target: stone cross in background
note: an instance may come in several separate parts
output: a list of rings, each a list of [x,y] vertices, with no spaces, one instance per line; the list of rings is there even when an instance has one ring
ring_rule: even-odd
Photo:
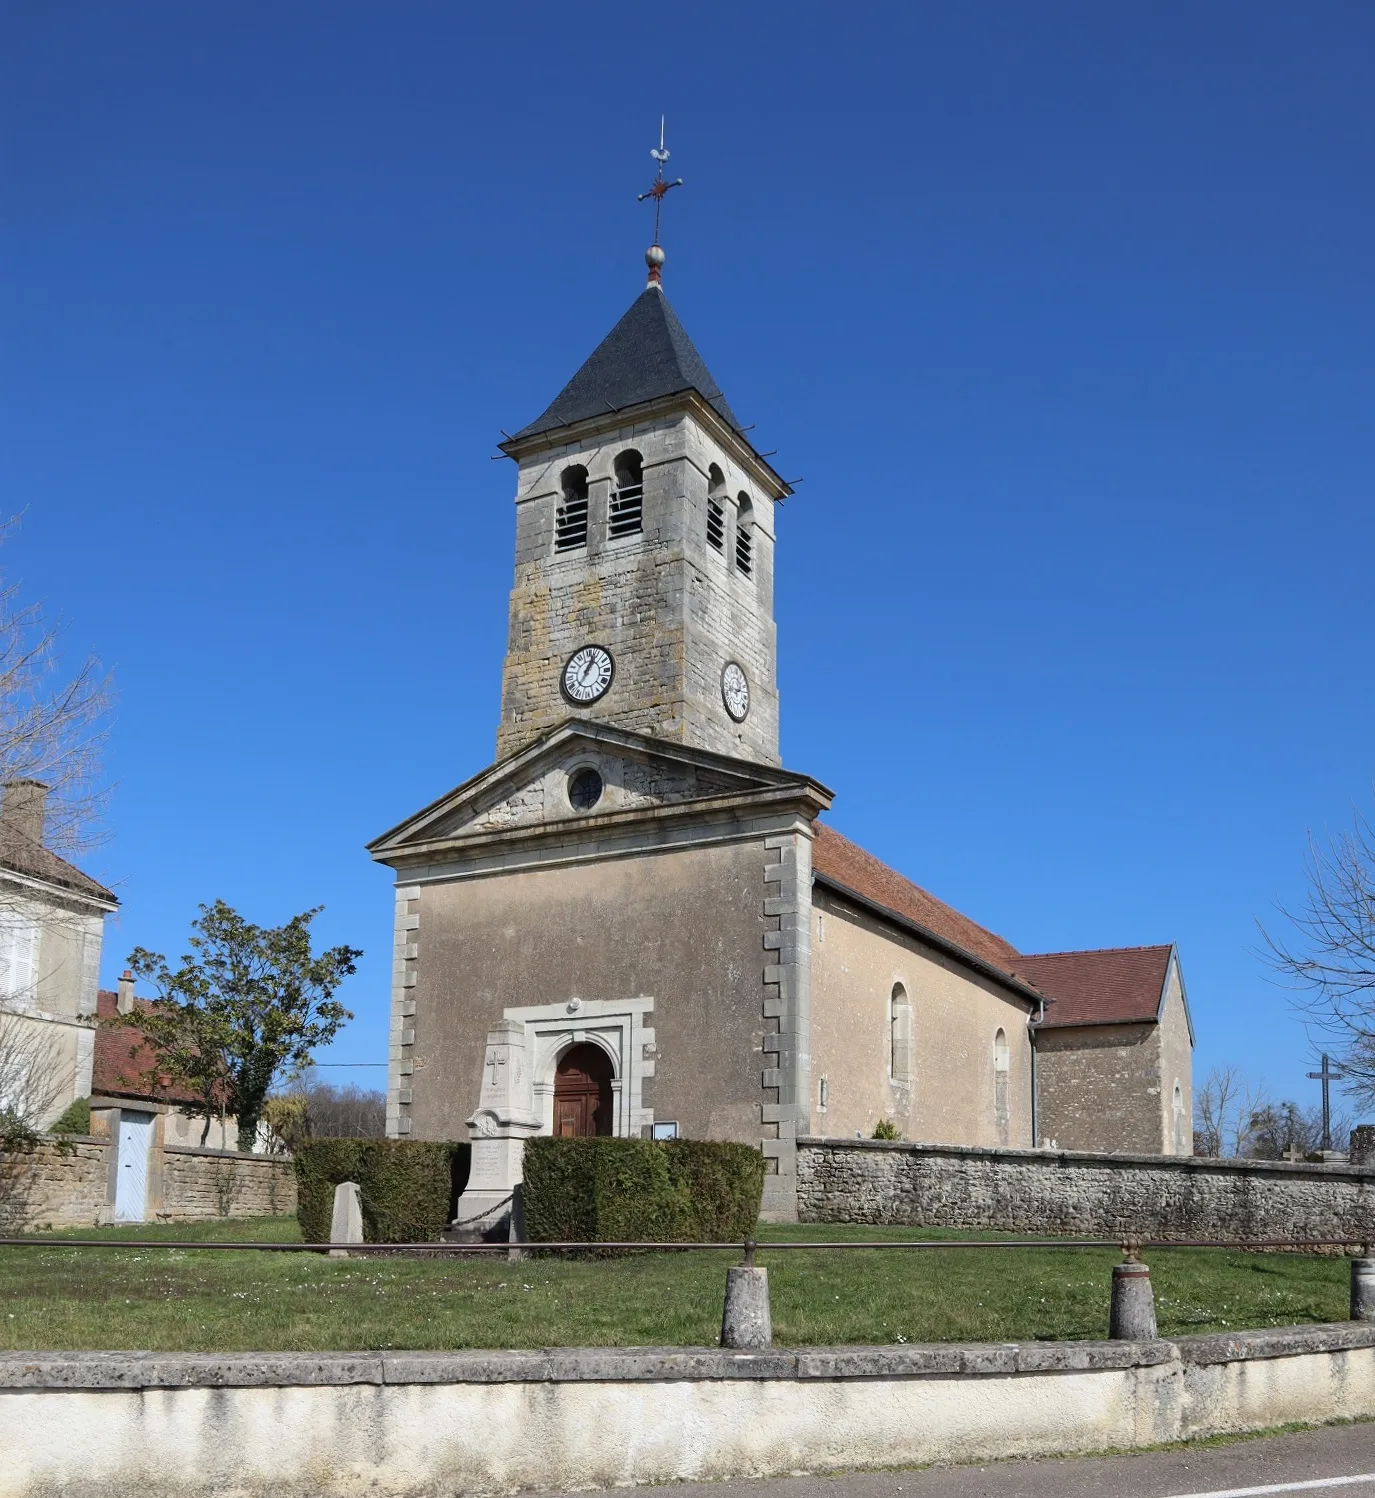
[[[1322,1135],[1321,1148],[1325,1153],[1332,1150],[1330,1123],[1330,1082],[1344,1079],[1344,1074],[1330,1069],[1328,1054],[1323,1053],[1321,1057],[1321,1071],[1311,1071],[1306,1075],[1309,1079],[1320,1080],[1322,1085]]]

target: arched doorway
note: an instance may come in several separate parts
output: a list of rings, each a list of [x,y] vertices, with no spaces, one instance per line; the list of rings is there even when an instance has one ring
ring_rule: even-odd
[[[554,1134],[558,1137],[581,1137],[610,1136],[613,1132],[612,1064],[609,1056],[596,1044],[583,1043],[572,1046],[560,1059],[556,1069],[554,1095]]]

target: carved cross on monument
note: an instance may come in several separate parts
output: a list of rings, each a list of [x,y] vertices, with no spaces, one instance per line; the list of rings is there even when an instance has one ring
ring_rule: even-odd
[[[1330,1082],[1344,1079],[1344,1074],[1330,1069],[1329,1056],[1324,1052],[1321,1057],[1321,1070],[1307,1073],[1309,1079],[1320,1080],[1322,1085],[1322,1137],[1321,1147],[1324,1152],[1332,1150],[1330,1128],[1331,1119],[1330,1110]]]
[[[495,1049],[488,1051],[486,1064],[491,1070],[490,1083],[493,1088],[497,1087],[500,1073],[499,1069],[507,1064],[505,1055]]]

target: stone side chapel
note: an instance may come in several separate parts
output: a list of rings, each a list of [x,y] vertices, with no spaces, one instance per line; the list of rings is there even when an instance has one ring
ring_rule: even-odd
[[[750,441],[666,299],[652,258],[650,283],[543,415],[501,445],[517,466],[515,566],[495,763],[368,845],[373,858],[395,870],[395,938],[388,1115],[393,1137],[475,1138],[474,1173],[460,1216],[497,1218],[518,1174],[520,1141],[532,1133],[715,1138],[759,1145],[767,1159],[766,1216],[797,1216],[796,1139],[809,1134],[866,1135],[888,1118],[909,1138],[972,1145],[1190,1153],[1192,1029],[1174,947],[1026,956],[860,849],[823,821],[834,793],[780,761],[773,592],[776,508],[792,491]]]

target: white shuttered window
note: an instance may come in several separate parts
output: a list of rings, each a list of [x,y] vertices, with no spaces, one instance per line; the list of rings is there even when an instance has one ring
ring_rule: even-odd
[[[35,996],[39,932],[37,924],[19,912],[0,910],[0,998],[19,1003],[31,1003]]]

